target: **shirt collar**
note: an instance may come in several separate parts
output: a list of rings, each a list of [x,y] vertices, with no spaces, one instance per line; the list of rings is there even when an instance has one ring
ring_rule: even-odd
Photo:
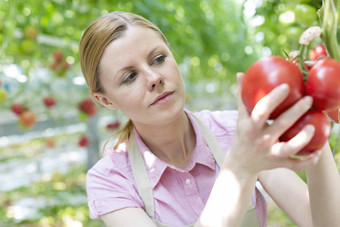
[[[184,169],[180,169],[174,166],[163,161],[153,154],[150,150],[144,143],[138,133],[134,127],[134,131],[138,147],[142,155],[148,174],[149,174],[150,182],[153,188],[156,186],[163,174],[166,168],[171,168],[176,170],[180,172],[188,172],[192,170],[195,166],[198,163],[206,166],[213,170],[217,169],[216,168],[216,163],[214,158],[207,145],[199,127],[196,121],[193,116],[189,112],[185,110],[185,114],[186,113],[192,125],[196,135],[196,145],[187,165]]]

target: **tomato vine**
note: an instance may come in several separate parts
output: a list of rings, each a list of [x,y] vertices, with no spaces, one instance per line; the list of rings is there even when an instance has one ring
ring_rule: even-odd
[[[323,4],[319,11],[319,16],[321,21],[322,29],[322,33],[321,38],[323,41],[326,47],[328,53],[330,57],[340,61],[340,52],[337,40],[337,28],[338,14],[337,10],[340,5],[339,4],[339,0],[323,0]]]

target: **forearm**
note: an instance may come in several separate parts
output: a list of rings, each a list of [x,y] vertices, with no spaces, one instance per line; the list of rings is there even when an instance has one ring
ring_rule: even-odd
[[[240,226],[247,209],[250,200],[254,190],[258,175],[257,174],[249,175],[242,174],[230,165],[230,160],[227,158],[224,163],[217,178],[205,207],[200,217],[195,226],[233,226]]]
[[[322,154],[319,161],[315,166],[311,168],[306,171],[307,175],[308,186],[312,215],[313,223],[315,227],[323,226],[327,226],[331,227],[340,225],[340,217],[339,213],[340,207],[340,177],[329,146],[328,143],[323,149]]]
[[[308,190],[307,186],[303,180],[293,171],[289,169],[285,168],[276,168],[276,169],[264,171],[261,172],[259,178],[261,184],[269,195],[275,202],[287,215],[297,226],[302,227],[309,227],[313,226],[312,221],[309,200],[307,190]]]

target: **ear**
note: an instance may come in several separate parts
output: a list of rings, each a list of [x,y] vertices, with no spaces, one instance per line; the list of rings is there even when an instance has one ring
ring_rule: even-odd
[[[112,109],[118,109],[116,105],[103,94],[101,93],[92,93],[92,96],[102,105],[107,108]]]

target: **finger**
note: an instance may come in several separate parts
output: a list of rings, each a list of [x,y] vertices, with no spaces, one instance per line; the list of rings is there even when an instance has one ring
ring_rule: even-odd
[[[289,92],[289,86],[286,84],[281,84],[275,88],[269,93],[257,102],[257,103],[252,111],[251,116],[251,117],[255,124],[259,125],[259,127],[263,127],[263,126],[268,119],[270,115],[279,104],[288,96]]]
[[[276,163],[277,168],[278,167],[282,167],[297,171],[302,171],[315,165],[318,161],[321,155],[321,151],[316,151],[307,155],[296,157],[287,157],[285,158],[279,157],[273,160],[273,163]],[[283,144],[281,143],[280,143],[279,146]]]
[[[278,151],[273,150],[277,153],[274,155],[277,155],[283,157],[289,157],[296,154],[304,148],[311,140],[314,135],[315,129],[313,125],[306,125],[298,134],[288,141],[283,143],[280,144],[282,144]]]
[[[272,135],[274,141],[277,139],[286,131],[304,114],[311,108],[313,100],[310,96],[305,96],[305,97],[301,99],[295,104],[290,108],[283,113],[277,118],[274,120],[270,127],[265,128],[265,133],[268,134]]]
[[[302,171],[314,166],[315,166],[319,159],[321,155],[321,149],[320,151],[316,151],[308,155],[302,156],[302,158],[301,159],[291,158],[287,162],[287,168],[297,171]]]
[[[244,104],[243,103],[241,95],[242,86],[242,82],[244,74],[245,73],[239,72],[236,75],[238,84],[237,95],[237,99],[239,115],[240,117],[245,116],[249,116],[249,114]]]
[[[241,84],[243,80],[244,74],[243,72],[237,72],[236,75],[237,80],[239,84]]]

